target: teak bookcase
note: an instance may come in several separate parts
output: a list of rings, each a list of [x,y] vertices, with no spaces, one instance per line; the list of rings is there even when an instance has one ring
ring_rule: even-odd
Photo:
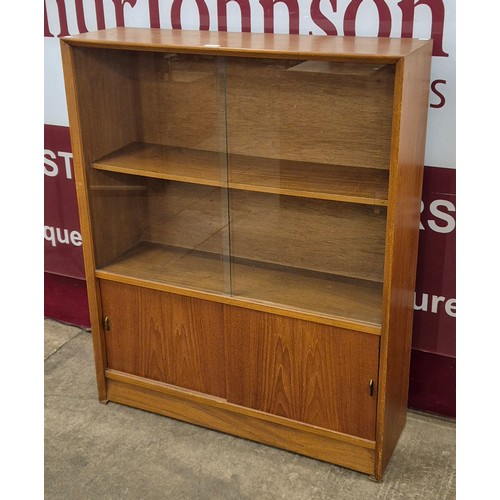
[[[367,473],[380,480],[405,424],[408,388],[414,290],[432,42],[406,39],[282,35],[131,28],[117,28],[63,38],[61,42],[90,308],[99,400],[129,405],[278,447]]]

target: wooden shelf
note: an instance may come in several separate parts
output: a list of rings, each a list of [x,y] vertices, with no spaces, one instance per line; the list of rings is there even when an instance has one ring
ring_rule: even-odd
[[[381,327],[382,284],[374,282],[247,260],[240,260],[230,264],[228,259],[220,255],[147,242],[142,242],[96,272],[98,278],[109,278],[111,274],[116,281],[130,282],[136,280],[175,286],[209,292],[256,303],[269,305],[279,309],[300,311],[309,315],[372,326],[374,332]]]
[[[388,170],[320,164],[237,155],[229,155],[228,164],[228,179],[226,179],[226,155],[221,153],[137,142],[134,142],[94,162],[93,167],[97,169],[135,175],[234,189],[292,196],[384,206],[388,206]]]

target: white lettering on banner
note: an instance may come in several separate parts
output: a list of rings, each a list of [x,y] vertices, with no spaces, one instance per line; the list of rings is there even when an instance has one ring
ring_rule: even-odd
[[[56,157],[55,153],[49,150],[44,150],[44,174],[47,176],[51,177],[55,177],[58,173],[58,167],[56,163],[46,157],[47,155],[55,159]]]
[[[424,220],[425,221],[429,229],[439,233],[450,233],[455,229],[456,223],[455,218],[449,212],[456,212],[455,204],[448,200],[438,199],[432,201],[429,206],[429,211],[436,219],[431,218]],[[421,214],[423,213],[425,206],[424,201],[421,201]],[[420,226],[420,230],[425,230],[425,227],[421,219]],[[439,225],[436,221],[437,218],[440,222]],[[447,211],[443,211],[444,208]]]
[[[44,239],[49,242],[50,242],[53,247],[55,247],[59,244],[63,244],[72,245],[78,247],[82,245],[82,240],[81,235],[78,231],[74,230],[70,231],[67,229],[62,229],[57,227],[49,226],[44,226]]]
[[[414,311],[420,311],[429,312],[436,314],[444,308],[445,313],[454,318],[456,317],[456,298],[452,298],[448,299],[446,297],[435,295],[429,296],[429,293],[422,293],[421,296],[420,304],[417,304],[417,294],[415,291],[414,298]]]
[[[73,157],[72,153],[59,151],[56,153],[50,150],[46,149],[44,152],[44,174],[49,177],[56,177],[59,173],[61,169],[55,161],[58,158],[62,158],[64,161],[64,166],[63,170],[66,178],[68,179],[72,179],[72,165],[71,161]],[[49,159],[49,157],[53,159]]]

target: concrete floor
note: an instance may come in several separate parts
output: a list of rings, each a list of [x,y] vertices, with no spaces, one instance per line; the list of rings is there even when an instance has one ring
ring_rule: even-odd
[[[97,403],[90,332],[46,319],[45,324],[45,499],[129,499],[246,500],[385,499],[455,499],[455,422],[411,412],[405,430],[381,483],[372,482],[367,476],[322,462],[146,412],[110,403],[106,405]]]

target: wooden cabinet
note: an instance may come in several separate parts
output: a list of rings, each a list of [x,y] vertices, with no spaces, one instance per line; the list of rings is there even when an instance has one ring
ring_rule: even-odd
[[[64,38],[61,42],[90,307],[99,399],[126,404],[349,467],[380,479],[405,424],[414,290],[432,42],[404,39],[249,34],[130,28],[118,28]]]

